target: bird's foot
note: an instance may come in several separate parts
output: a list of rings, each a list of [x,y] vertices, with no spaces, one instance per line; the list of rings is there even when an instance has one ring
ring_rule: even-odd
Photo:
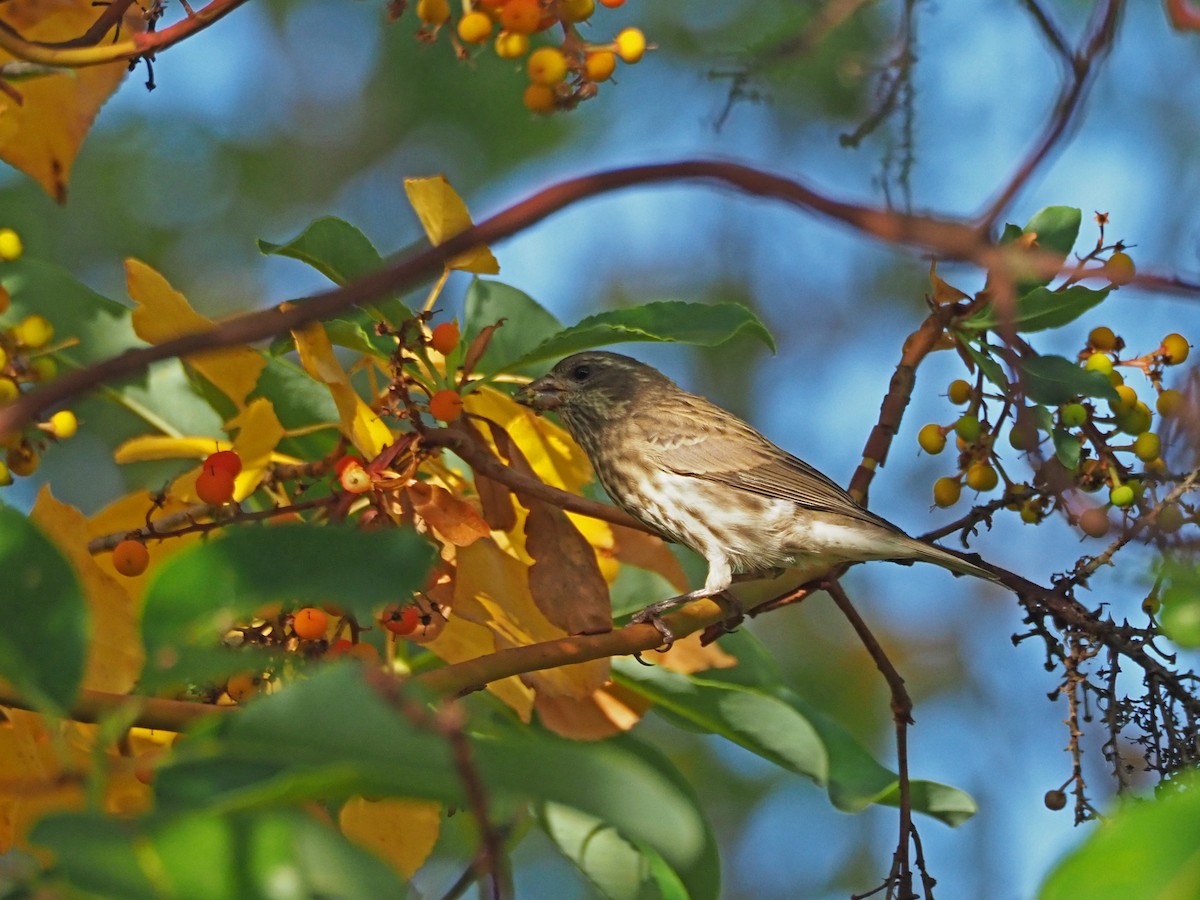
[[[713,599],[717,601],[727,612],[727,616],[718,624],[722,633],[732,633],[745,619],[745,609],[739,600],[732,592],[727,590],[715,595]]]
[[[663,614],[691,599],[688,594],[653,603],[631,617],[631,624],[651,624],[658,632],[662,639],[662,643],[655,649],[659,652],[668,652],[675,640],[674,633],[662,618]],[[638,661],[642,662],[639,654],[634,654]]]

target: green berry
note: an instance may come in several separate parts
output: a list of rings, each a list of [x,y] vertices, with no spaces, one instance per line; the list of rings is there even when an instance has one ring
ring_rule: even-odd
[[[973,415],[964,415],[956,421],[954,428],[957,435],[968,444],[972,444],[978,441],[982,432],[982,427],[978,418]]]
[[[1123,433],[1136,437],[1142,433],[1149,430],[1152,420],[1152,413],[1145,403],[1138,401],[1133,409],[1119,413],[1115,417],[1116,424]]]
[[[1111,489],[1109,498],[1112,505],[1123,509],[1132,506],[1135,500],[1135,494],[1133,488],[1126,484],[1122,484]]]
[[[1072,403],[1064,405],[1061,409],[1060,414],[1061,421],[1064,426],[1070,428],[1078,427],[1082,425],[1087,421],[1088,415],[1086,407],[1079,403]]]
[[[1093,353],[1087,357],[1085,364],[1085,369],[1099,372],[1103,374],[1108,375],[1113,372],[1113,362],[1110,357],[1102,353]]]
[[[1178,531],[1184,523],[1185,519],[1184,514],[1178,505],[1172,503],[1164,506],[1160,509],[1154,522],[1161,532],[1170,534]]]

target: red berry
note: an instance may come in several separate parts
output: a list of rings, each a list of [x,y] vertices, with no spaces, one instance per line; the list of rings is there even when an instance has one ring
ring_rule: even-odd
[[[306,607],[295,613],[292,624],[294,633],[302,640],[316,640],[324,636],[329,620],[329,616],[324,610],[313,607]]]
[[[339,481],[345,491],[352,494],[361,494],[371,489],[373,480],[368,472],[359,464],[344,466],[339,477]]]
[[[234,476],[226,469],[213,467],[205,465],[196,480],[195,487],[196,494],[201,501],[210,505],[222,505],[228,502],[233,498],[234,490]]]
[[[445,389],[434,393],[430,399],[429,405],[430,413],[437,419],[447,423],[452,422],[460,417],[463,409],[463,399],[454,389]]]
[[[215,452],[207,457],[203,464],[205,468],[221,469],[226,471],[235,478],[242,470],[242,461],[235,450],[224,450]]]
[[[147,568],[149,563],[149,553],[143,542],[133,539],[126,539],[117,544],[113,551],[112,561],[114,566],[119,573],[128,577],[135,577],[142,574]]]
[[[456,322],[445,322],[436,326],[432,331],[430,341],[431,346],[438,352],[447,356],[458,344],[461,336],[459,327]]]
[[[416,605],[410,605],[403,607],[393,606],[386,608],[380,618],[381,625],[393,634],[405,636],[413,633],[421,623],[421,611]]]
[[[356,456],[349,454],[339,458],[334,465],[334,472],[339,478],[348,467],[355,466],[361,467],[363,464],[362,460]]]

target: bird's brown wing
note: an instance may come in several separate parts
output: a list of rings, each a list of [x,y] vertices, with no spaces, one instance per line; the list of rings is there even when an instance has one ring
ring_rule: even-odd
[[[737,487],[769,498],[786,499],[813,511],[842,515],[899,532],[895,526],[860,506],[844,489],[821,472],[775,445],[748,425],[700,398],[689,398],[720,413],[720,417],[705,417],[706,428],[699,431],[646,435],[646,455],[663,469]]]

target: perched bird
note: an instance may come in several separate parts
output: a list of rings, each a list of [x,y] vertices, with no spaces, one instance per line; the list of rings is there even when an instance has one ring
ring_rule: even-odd
[[[764,573],[781,568],[819,566],[864,560],[923,561],[960,573],[995,580],[993,575],[973,562],[933,545],[912,538],[891,523],[859,506],[845,490],[819,471],[779,447],[737,417],[700,396],[686,392],[659,371],[625,355],[592,350],[569,356],[518,393],[516,400],[538,411],[554,411],[588,456],[603,487],[618,506],[664,538],[689,547],[704,557],[709,571],[702,589],[646,607],[634,620],[654,622],[669,643],[671,637],[659,617],[663,611],[691,600],[724,594],[736,573]]]

